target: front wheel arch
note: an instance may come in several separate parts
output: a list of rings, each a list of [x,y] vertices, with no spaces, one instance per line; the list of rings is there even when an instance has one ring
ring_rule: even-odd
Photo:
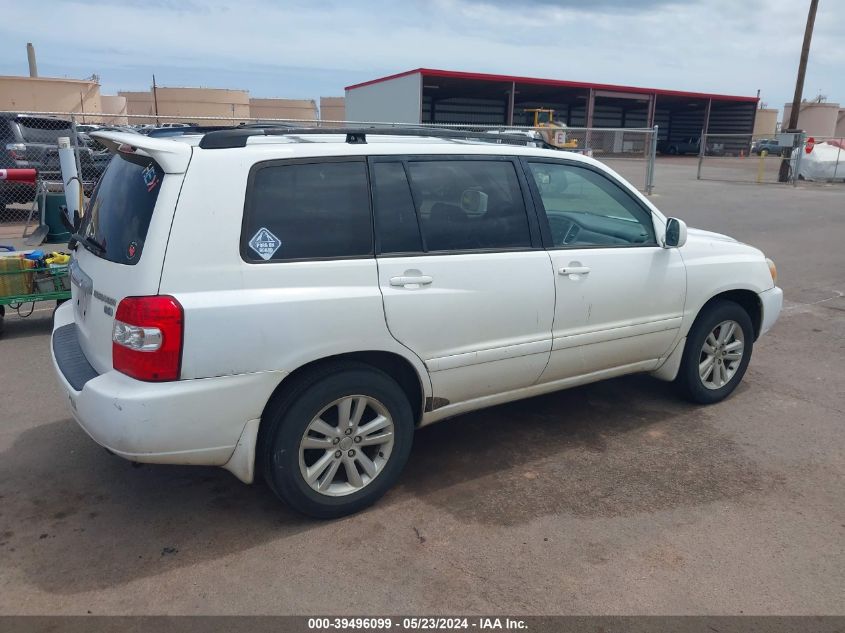
[[[731,301],[741,306],[748,314],[751,320],[754,332],[754,340],[756,341],[760,334],[763,314],[762,305],[758,294],[752,290],[742,289],[737,289],[726,291],[713,296],[701,306],[696,315],[696,322],[702,313],[714,303],[721,301]],[[690,329],[696,325],[694,321]]]

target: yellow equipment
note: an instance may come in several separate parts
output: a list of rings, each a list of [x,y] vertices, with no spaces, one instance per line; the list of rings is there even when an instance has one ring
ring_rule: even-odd
[[[545,108],[524,109],[525,112],[533,113],[533,128],[548,128],[538,130],[541,135],[547,143],[558,148],[565,149],[572,149],[577,148],[578,144],[576,139],[567,140],[566,131],[567,126],[563,123],[554,120],[554,110]]]

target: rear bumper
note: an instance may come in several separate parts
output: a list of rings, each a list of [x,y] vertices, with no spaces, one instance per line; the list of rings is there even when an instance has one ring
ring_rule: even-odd
[[[284,372],[267,372],[159,383],[149,383],[136,380],[113,370],[99,375],[94,372],[80,380],[79,357],[64,352],[74,341],[68,342],[67,329],[59,332],[73,318],[70,304],[57,310],[51,348],[53,364],[58,378],[67,395],[73,417],[91,438],[117,455],[133,461],[155,463],[213,465],[226,465],[239,443],[248,422],[258,420],[270,396],[283,377]],[[67,357],[75,358],[75,363],[69,365]]]
[[[761,336],[770,330],[778,318],[782,309],[783,301],[783,290],[776,286],[759,294],[762,308],[762,314],[761,325],[759,335]]]

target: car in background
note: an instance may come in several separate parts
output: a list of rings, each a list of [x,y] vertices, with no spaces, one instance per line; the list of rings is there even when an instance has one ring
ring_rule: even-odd
[[[201,126],[195,125],[176,127],[166,127],[154,128],[148,131],[146,135],[152,138],[172,138],[186,135],[197,134],[203,134],[214,131],[238,128],[289,128],[300,127],[290,124],[275,122],[267,122],[263,123],[257,123],[243,124],[236,126],[225,125],[211,126]]]
[[[657,147],[658,153],[672,155],[700,154],[700,137],[686,137],[679,139],[665,139],[658,142]],[[706,155],[713,156],[720,156],[724,155],[724,144],[720,143],[708,143],[706,146]]]
[[[14,113],[2,113],[0,119],[0,168],[35,168],[43,180],[62,181],[58,155],[58,138],[67,137],[74,143],[73,122],[57,118]],[[76,143],[79,147],[79,162],[82,173],[83,189],[87,195],[91,192],[110,159],[110,153],[103,148],[99,150],[88,145],[82,134],[77,134]],[[0,209],[9,204],[28,204],[35,198],[35,186],[0,180]]]
[[[666,139],[658,142],[657,151],[662,154],[678,155],[691,154],[697,154],[700,150],[700,139],[695,137],[687,137],[680,139]]]
[[[783,145],[776,139],[761,139],[754,142],[751,149],[751,152],[756,155],[761,155],[765,150],[769,155],[782,156],[786,156],[790,154],[793,149],[791,145]]]

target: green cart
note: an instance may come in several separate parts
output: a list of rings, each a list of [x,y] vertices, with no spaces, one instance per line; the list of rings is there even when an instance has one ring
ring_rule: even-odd
[[[8,266],[0,268],[0,335],[3,331],[3,324],[7,305],[22,317],[28,317],[33,313],[35,302],[44,301],[55,301],[58,305],[71,298],[71,288],[67,265],[51,265],[47,267],[33,268],[23,268],[16,270],[8,270]],[[31,304],[29,311],[25,309],[26,304]],[[0,259],[8,259],[1,255]]]

